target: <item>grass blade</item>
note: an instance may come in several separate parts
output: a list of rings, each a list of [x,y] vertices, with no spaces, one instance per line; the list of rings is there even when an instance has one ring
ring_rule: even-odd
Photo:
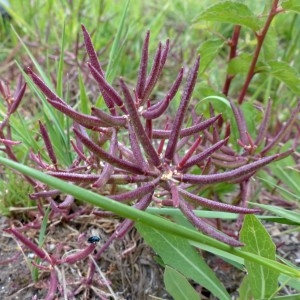
[[[67,194],[72,195],[77,199],[103,209],[113,212],[118,215],[132,220],[138,223],[141,223],[162,231],[196,242],[221,250],[225,253],[255,262],[292,277],[296,277],[300,278],[300,271],[287,266],[283,264],[266,258],[262,258],[259,256],[252,253],[240,250],[206,236],[195,230],[192,230],[179,225],[174,226],[173,222],[164,219],[136,209],[101,195],[53,177],[29,167],[0,156],[0,163],[15,170],[40,181]]]

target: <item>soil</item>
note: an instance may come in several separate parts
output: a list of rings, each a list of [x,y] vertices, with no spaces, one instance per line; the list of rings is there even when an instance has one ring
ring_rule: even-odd
[[[152,259],[155,255],[151,248],[146,245],[138,234],[134,228],[123,240],[116,240],[110,247],[102,257],[98,264],[105,278],[110,284],[112,290],[118,299],[172,299],[167,293],[164,288],[163,281],[163,269]],[[29,259],[34,256],[26,248],[16,244],[15,240],[1,230],[13,222],[9,219],[1,217],[0,258],[1,267],[0,276],[0,299],[20,299],[24,300],[28,299],[43,299],[47,293],[49,279],[50,275],[49,271],[41,272],[40,279],[35,284],[32,279],[29,267]],[[55,248],[59,248],[62,245],[64,252],[78,248],[82,242],[77,240],[81,232],[86,232],[86,234],[80,236],[86,241],[89,236],[96,234],[100,236],[105,240],[111,233],[119,222],[117,219],[103,219],[97,222],[91,219],[81,218],[82,224],[70,222],[68,224],[61,222],[48,231],[45,247],[48,251],[55,252]],[[86,274],[88,267],[87,260],[74,265],[67,265],[59,266],[61,272],[65,274],[66,280],[69,284],[68,288],[73,291],[79,286],[80,275]],[[99,277],[89,290],[84,288],[78,293],[74,299],[113,299],[103,279]],[[31,239],[37,239],[35,230],[28,230],[25,234]],[[96,246],[101,248],[101,242]]]
[[[84,261],[73,265],[59,265],[59,270],[65,277],[69,290],[78,290],[76,297],[67,299],[113,299],[127,300],[142,299],[172,299],[165,290],[163,282],[163,268],[155,260],[155,254],[151,248],[147,246],[134,228],[127,234],[123,240],[116,240],[104,254],[98,263],[104,278],[98,277],[88,290],[85,285],[80,289],[79,279],[87,273],[88,262]],[[1,230],[13,224],[12,219],[1,217],[0,256],[1,269],[0,274],[0,299],[15,300],[44,299],[49,286],[50,271],[44,271],[40,273],[40,279],[34,283],[31,276],[29,259],[34,256],[26,248],[18,244],[7,234]],[[66,223],[59,221],[48,230],[45,248],[49,252],[56,252],[59,247],[65,252],[81,247],[89,236],[99,235],[102,239],[98,246],[114,231],[119,221],[118,219],[106,219],[96,220],[89,216],[83,216],[75,221]],[[300,236],[299,232],[285,232],[289,227],[275,225],[270,223],[265,225],[272,235],[278,247],[278,254],[297,265],[300,261],[300,251],[299,246]],[[234,299],[238,298],[237,290],[245,274],[210,253],[204,253],[204,257]],[[199,299],[217,300],[214,296],[200,286],[195,286],[199,293]],[[36,230],[28,230],[25,234],[32,240],[37,240]],[[285,288],[280,295],[293,294],[294,290]],[[109,282],[115,299],[105,283],[105,279]],[[65,299],[61,296],[55,299]]]

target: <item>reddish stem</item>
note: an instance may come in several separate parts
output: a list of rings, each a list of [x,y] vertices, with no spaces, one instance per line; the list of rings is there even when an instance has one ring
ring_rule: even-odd
[[[257,43],[257,45],[253,55],[253,57],[247,76],[241,92],[238,99],[238,103],[241,104],[243,103],[244,99],[250,83],[253,77],[255,69],[256,64],[265,38],[271,23],[276,14],[277,14],[283,10],[281,10],[277,9],[279,0],[274,0],[270,11],[264,26],[261,32],[256,33]]]
[[[236,53],[241,27],[240,25],[235,25],[233,34],[231,39],[228,44],[229,44],[230,47],[229,62],[234,58],[236,57]],[[228,95],[228,93],[232,80],[235,77],[232,75],[227,74],[223,89],[222,93],[226,96]]]

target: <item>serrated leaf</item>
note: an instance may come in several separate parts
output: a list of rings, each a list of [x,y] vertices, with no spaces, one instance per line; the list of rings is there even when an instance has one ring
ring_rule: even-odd
[[[179,237],[163,232],[140,223],[135,226],[145,240],[162,258],[165,264],[174,268],[188,278],[192,279],[209,290],[219,299],[224,299],[229,300],[231,298],[222,284],[202,258],[199,253],[196,252],[195,248],[190,245],[189,241]]]
[[[199,300],[199,295],[190,284],[186,278],[186,277],[181,274],[173,268],[166,266],[164,274],[164,281],[167,292],[176,300]]]
[[[230,1],[226,1],[213,5],[207,9],[200,13],[200,14],[196,19],[196,21],[204,21],[202,20],[208,21],[228,23],[241,25],[252,29],[255,31],[259,30],[261,21],[258,19],[246,5],[241,3]]]
[[[268,62],[269,70],[269,74],[277,79],[282,82],[289,87],[292,91],[298,95],[300,95],[300,78],[298,74],[295,69],[291,67],[288,63],[281,61],[270,61]]]
[[[213,40],[209,40],[202,43],[199,49],[199,51],[201,58],[201,62],[199,72],[199,74],[203,73],[209,66],[210,64],[218,54],[219,52],[222,48],[224,44],[224,40],[219,39],[215,39]]]
[[[252,54],[242,53],[242,54],[234,58],[229,62],[228,67],[228,74],[232,75],[243,74],[247,74],[249,70],[253,57],[253,55]],[[265,69],[265,65],[262,61],[258,61],[255,67],[255,72],[257,71],[261,71]]]
[[[282,3],[281,5],[285,10],[294,11],[298,13],[300,13],[300,4],[299,0],[287,0],[283,2]]]
[[[240,240],[247,245],[242,248],[243,250],[275,261],[276,253],[276,248],[271,238],[266,230],[263,226],[254,215],[246,215],[243,226],[240,235]],[[272,270],[254,262],[248,261],[250,260],[245,260],[246,269],[247,267],[249,284],[251,286],[251,290],[255,299],[262,299],[266,298],[270,296],[276,291],[278,287],[277,283],[279,274],[277,271]]]

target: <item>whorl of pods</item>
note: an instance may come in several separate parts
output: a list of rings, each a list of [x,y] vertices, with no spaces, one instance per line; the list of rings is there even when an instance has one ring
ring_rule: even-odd
[[[119,89],[115,88],[106,80],[104,71],[98,59],[89,34],[84,26],[82,28],[85,44],[89,59],[88,68],[97,85],[108,110],[102,110],[93,105],[90,115],[78,112],[52,91],[29,67],[25,70],[52,106],[73,120],[74,139],[71,143],[74,150],[74,163],[67,168],[62,168],[57,160],[56,155],[45,125],[39,122],[40,132],[51,163],[42,160],[41,156],[31,152],[31,157],[41,168],[46,169],[48,174],[101,192],[106,185],[111,185],[113,193],[108,195],[111,199],[130,204],[134,201],[134,207],[144,211],[151,203],[176,207],[198,229],[216,239],[232,246],[242,246],[239,241],[221,232],[197,216],[193,210],[202,207],[213,210],[248,214],[258,212],[245,206],[249,195],[242,190],[249,188],[249,179],[258,170],[273,161],[288,156],[291,152],[266,156],[267,153],[277,145],[295,120],[299,107],[294,111],[290,119],[273,138],[268,137],[267,143],[262,146],[266,139],[271,107],[269,102],[264,119],[258,129],[257,137],[254,142],[248,132],[242,110],[231,101],[231,105],[240,137],[238,142],[242,150],[238,153],[231,148],[229,143],[230,133],[230,124],[225,122],[221,115],[215,115],[214,109],[210,106],[210,118],[206,119],[197,115],[193,107],[190,103],[196,83],[200,61],[200,55],[196,59],[188,74],[185,84],[183,83],[184,71],[181,67],[173,83],[160,100],[152,100],[151,95],[160,77],[166,62],[170,46],[169,40],[165,44],[159,43],[148,74],[149,57],[148,53],[150,33],[146,32],[136,84],[133,88],[127,84],[125,79],[119,78]],[[201,197],[199,193],[204,187],[223,182],[239,183],[241,187],[241,207]],[[114,238],[121,237],[134,225],[132,221],[126,219],[118,228],[114,235],[104,244],[98,256],[106,249]],[[168,109],[182,85],[181,99],[174,118],[169,117]],[[43,198],[48,199],[60,191],[41,191],[31,195],[32,199]],[[57,209],[64,209],[72,204],[73,198],[67,197],[64,203],[57,204]],[[121,191],[122,185],[132,186],[131,190]],[[222,126],[226,126],[225,136],[221,138]]]

